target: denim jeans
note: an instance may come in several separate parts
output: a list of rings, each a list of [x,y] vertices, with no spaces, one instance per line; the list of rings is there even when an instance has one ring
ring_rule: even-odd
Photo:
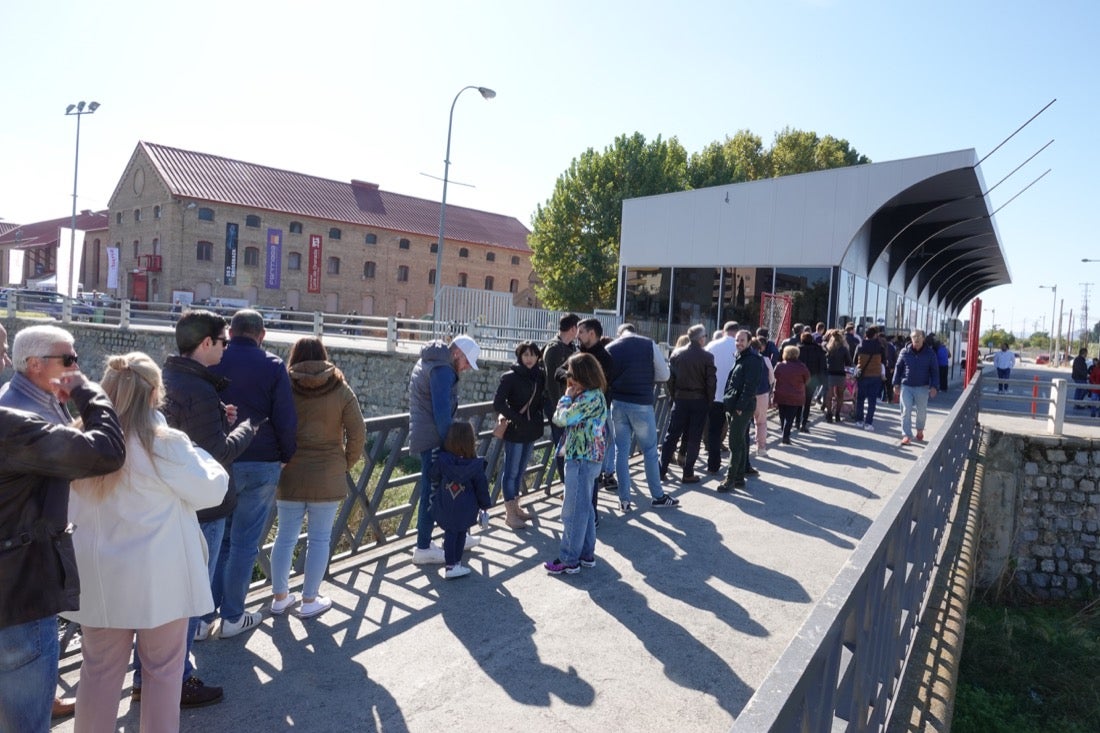
[[[904,436],[913,439],[911,425],[914,408],[916,413],[916,431],[923,431],[926,423],[927,408],[929,397],[929,386],[915,386],[901,385],[900,399],[901,429]]]
[[[222,619],[235,624],[244,613],[244,604],[263,533],[274,508],[275,492],[281,471],[280,462],[237,462],[232,465],[233,477],[237,492],[237,506],[226,520],[225,533],[212,584],[215,608],[219,609]]]
[[[277,500],[278,529],[271,555],[272,587],[275,594],[287,593],[294,549],[297,544],[303,521],[308,515],[308,525],[304,567],[304,579],[302,593],[304,599],[315,599],[327,570],[330,554],[333,523],[341,502],[309,502]]]
[[[612,420],[614,424],[616,451],[616,469],[619,498],[622,502],[629,501],[631,496],[631,481],[629,465],[631,439],[636,439],[639,451],[643,457],[645,473],[650,493],[653,499],[658,499],[665,495],[660,475],[657,446],[658,440],[653,404],[638,404],[615,400],[612,404]]]
[[[416,548],[427,549],[431,542],[431,537],[434,526],[434,521],[430,513],[429,505],[431,488],[430,483],[430,472],[433,461],[434,449],[429,449],[420,453],[421,463],[421,475],[418,483],[419,491],[417,522],[417,539]]]
[[[858,379],[858,402],[856,411],[857,417],[861,417],[863,422],[869,425],[873,423],[877,399],[882,387],[882,381],[880,376],[871,376]],[[866,410],[863,408],[866,403]]]
[[[998,393],[1003,392],[1009,392],[1009,386],[1006,380],[1010,379],[1011,372],[1011,368],[1008,369],[996,368],[997,377],[998,377],[997,389]]]
[[[614,424],[612,420],[608,419],[606,423],[606,445],[603,463],[601,467],[601,473],[615,473],[617,461],[617,452],[616,448]]]
[[[594,484],[602,466],[601,462],[567,459],[565,463],[565,485],[561,518],[563,525],[559,555],[560,562],[569,565],[577,564],[581,557],[589,558],[594,556],[595,542],[595,512],[591,501]]]
[[[0,629],[0,731],[18,731],[22,733],[47,733],[50,728],[52,704],[57,681],[59,650],[57,616],[51,615],[44,618]]]
[[[529,463],[533,450],[534,442],[526,443],[504,441],[503,445],[504,451],[504,461],[502,473],[502,491],[505,501],[516,499],[520,492],[523,482],[523,474]]]

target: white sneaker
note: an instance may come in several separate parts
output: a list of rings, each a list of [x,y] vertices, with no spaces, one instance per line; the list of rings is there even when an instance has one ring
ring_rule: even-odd
[[[212,624],[200,620],[193,638],[194,641],[206,641],[211,635]]]
[[[757,456],[762,458],[767,457],[768,453],[767,448],[758,448],[756,452]]]
[[[270,606],[271,613],[275,615],[281,615],[290,607],[297,603],[299,599],[296,593],[289,593],[283,600],[273,599]]]
[[[332,607],[332,600],[326,597],[318,595],[312,602],[303,602],[299,609],[298,614],[300,618],[310,618],[319,615]]]
[[[445,569],[444,577],[447,579],[453,579],[465,576],[471,573],[470,568],[461,564],[456,564]]]
[[[221,625],[219,635],[222,639],[234,637],[246,631],[251,630],[259,626],[263,617],[261,611],[250,612],[252,613],[245,612],[237,622],[230,622],[223,619]]]
[[[874,432],[874,428],[872,424],[868,423],[865,423],[863,427],[864,430],[870,432]]]
[[[464,549],[470,549],[479,545],[481,541],[481,537],[467,534],[465,540]]]
[[[434,564],[443,564],[445,560],[443,549],[431,543],[427,549],[415,548],[413,551],[412,563],[417,565]]]

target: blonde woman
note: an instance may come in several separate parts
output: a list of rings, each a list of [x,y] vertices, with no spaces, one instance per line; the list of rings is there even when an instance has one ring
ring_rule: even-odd
[[[77,528],[73,535],[81,584],[80,610],[62,614],[83,626],[82,661],[74,730],[79,733],[115,730],[121,689],[135,635],[143,666],[140,730],[144,733],[179,730],[180,682],[183,673],[188,619],[213,610],[206,560],[207,551],[195,511],[220,504],[228,485],[228,474],[214,458],[194,445],[184,433],[169,427],[159,410],[165,395],[159,367],[146,355],[138,352],[110,357],[101,385],[114,404],[126,439],[126,464],[119,470],[101,477],[73,481],[68,517]]]

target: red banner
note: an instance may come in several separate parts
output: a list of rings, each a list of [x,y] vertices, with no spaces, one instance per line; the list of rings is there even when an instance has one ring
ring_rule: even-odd
[[[307,289],[309,293],[321,293],[322,244],[322,237],[319,235],[310,235],[309,244],[308,264]]]

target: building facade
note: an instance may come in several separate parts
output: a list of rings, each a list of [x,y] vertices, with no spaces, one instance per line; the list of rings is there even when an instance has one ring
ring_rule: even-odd
[[[73,222],[71,215],[60,218],[23,225],[7,224],[0,228],[0,280],[5,286],[34,287],[37,282],[52,279],[56,289],[56,281],[59,247],[70,247],[73,243],[68,240],[59,242],[59,233],[62,228],[71,229]],[[82,210],[76,217],[76,229],[82,233],[83,251],[102,250],[110,240],[107,211]],[[78,279],[78,283],[87,283],[86,277],[99,274],[91,270],[82,270]],[[21,253],[20,262],[12,267],[12,252]]]
[[[729,319],[753,327],[762,322],[761,306],[768,294],[790,299],[789,323],[824,323],[837,328],[853,321],[859,330],[875,324],[891,334],[917,327],[931,333],[957,330],[957,317],[967,302],[987,288],[1011,282],[974,150],[962,151],[849,167],[628,200],[623,205],[618,306],[625,319],[641,324],[650,335],[670,343],[696,322],[715,329]]]

